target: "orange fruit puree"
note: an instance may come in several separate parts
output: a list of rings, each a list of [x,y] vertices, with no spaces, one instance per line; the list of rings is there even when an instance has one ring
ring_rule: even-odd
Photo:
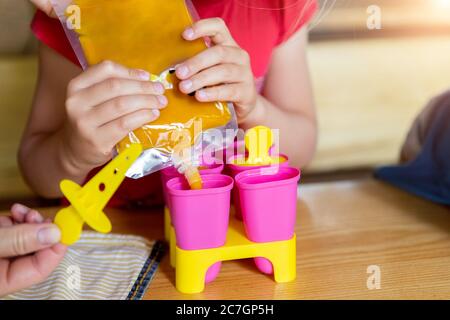
[[[169,68],[197,54],[207,48],[205,42],[201,39],[194,41],[186,41],[180,36],[187,26],[192,25],[192,20],[184,0],[74,0],[73,4],[79,5],[81,12],[81,28],[76,30],[88,64],[93,65],[105,60],[111,60],[131,68],[139,68],[158,75]],[[169,102],[167,107],[162,110],[160,118],[131,133],[117,145],[119,153],[131,143],[141,143],[144,149],[155,148],[171,152],[176,142],[172,137],[173,133],[180,130],[187,130],[190,134],[190,144],[194,139],[194,121],[199,120],[202,125],[202,130],[223,126],[231,120],[231,114],[226,103],[222,102],[206,103],[198,102],[195,98],[182,93],[178,89],[178,80],[175,75],[169,75],[168,79],[173,85],[173,89],[165,90]]]

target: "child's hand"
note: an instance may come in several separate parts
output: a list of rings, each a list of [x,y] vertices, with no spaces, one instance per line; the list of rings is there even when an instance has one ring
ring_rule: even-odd
[[[55,18],[56,18],[56,15],[51,4],[49,0],[30,0],[32,4],[34,4],[37,8],[45,13],[49,16]]]
[[[226,101],[233,102],[236,107],[236,113],[239,121],[245,119],[255,108],[258,95],[256,89],[250,63],[250,59],[248,53],[239,47],[232,37],[224,21],[219,18],[213,18],[198,21],[191,27],[184,31],[183,36],[186,40],[194,40],[203,37],[209,36],[215,45],[186,61],[177,67],[176,74],[181,81],[180,86],[181,91],[188,94],[196,91],[196,98],[200,101]]]
[[[11,217],[0,216],[0,297],[28,287],[37,283],[44,281],[59,264],[63,258],[66,251],[66,246],[58,243],[60,240],[60,232],[58,227],[44,220],[42,216],[36,211],[21,205],[17,204],[11,208]]]
[[[63,142],[67,169],[74,174],[86,173],[95,167],[99,166],[110,160],[114,146],[130,132],[158,118],[160,114],[159,110],[167,105],[167,98],[163,95],[165,90],[162,84],[149,81],[149,75],[146,71],[127,68],[118,64],[107,61],[91,67],[69,83],[66,104],[67,119],[63,133]]]

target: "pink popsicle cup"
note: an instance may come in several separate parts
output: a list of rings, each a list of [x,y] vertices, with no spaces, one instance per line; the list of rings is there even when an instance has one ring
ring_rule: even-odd
[[[280,162],[279,164],[258,166],[239,165],[238,159],[239,160],[243,161],[243,156],[234,156],[229,159],[227,166],[227,174],[234,178],[240,173],[245,171],[257,169],[264,168],[271,166],[289,167],[289,160],[286,155],[280,154],[279,157],[286,160]],[[242,215],[241,210],[239,199],[239,194],[237,190],[237,186],[235,185],[232,195],[235,210],[235,214],[238,219],[242,219]]]
[[[166,184],[170,179],[178,177],[183,177],[183,175],[179,173],[175,167],[172,166],[161,170],[161,177],[163,192],[164,199],[166,206],[170,208],[168,199],[167,190]],[[224,165],[223,164],[219,164],[203,165],[203,163],[199,169],[199,171],[201,175],[212,174],[221,174],[224,169]]]
[[[296,215],[297,193],[297,184],[300,178],[300,171],[295,168],[279,166],[244,171],[235,176],[235,182],[238,190],[245,230],[248,237],[251,241],[258,242],[282,241],[291,239],[294,234]],[[273,268],[271,262],[264,258],[255,258],[255,263],[261,272],[269,274],[273,273]]]
[[[172,166],[161,170],[161,179],[163,192],[164,202],[166,206],[170,208],[169,203],[169,199],[166,185],[168,181],[174,178],[181,177],[183,176]]]
[[[220,247],[225,244],[229,221],[230,197],[231,190],[233,187],[233,179],[229,176],[217,174],[202,175],[203,183],[203,189],[199,190],[191,190],[185,179],[180,177],[171,179],[166,184],[170,206],[172,223],[174,227],[176,236],[177,246],[185,250],[196,250]],[[206,275],[205,282],[209,283],[214,280],[220,270],[221,262],[217,262],[210,267]]]

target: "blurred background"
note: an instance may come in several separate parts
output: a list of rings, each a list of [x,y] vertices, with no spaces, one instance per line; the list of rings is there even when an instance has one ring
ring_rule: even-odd
[[[450,88],[450,0],[321,0],[322,9],[313,21],[308,52],[319,117],[320,133],[318,152],[313,162],[305,171],[304,182],[321,180],[342,179],[368,176],[377,165],[396,163],[401,145],[414,118],[429,99],[441,92]],[[15,200],[35,205],[46,203],[35,198],[23,181],[17,167],[16,154],[20,138],[30,106],[37,74],[36,42],[28,28],[34,11],[27,0],[0,0],[0,207],[5,207]],[[367,26],[368,8],[376,4],[381,10],[381,29],[369,30]]]

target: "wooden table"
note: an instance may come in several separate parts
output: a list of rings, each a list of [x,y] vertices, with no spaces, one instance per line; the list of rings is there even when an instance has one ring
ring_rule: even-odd
[[[302,185],[299,192],[297,235],[297,280],[291,283],[275,284],[271,277],[258,273],[251,260],[225,262],[216,281],[206,286],[206,290],[202,294],[186,295],[178,293],[174,287],[174,272],[169,265],[168,254],[164,259],[146,295],[147,299],[350,299],[404,298],[409,299],[450,299],[450,210],[409,195],[388,185],[372,180]],[[112,220],[114,232],[136,234],[152,239],[163,239],[163,218],[161,212],[127,212],[109,209],[108,214]],[[378,266],[380,270],[381,288],[369,290],[367,284],[369,266]],[[41,210],[48,216],[55,214],[57,207]]]

